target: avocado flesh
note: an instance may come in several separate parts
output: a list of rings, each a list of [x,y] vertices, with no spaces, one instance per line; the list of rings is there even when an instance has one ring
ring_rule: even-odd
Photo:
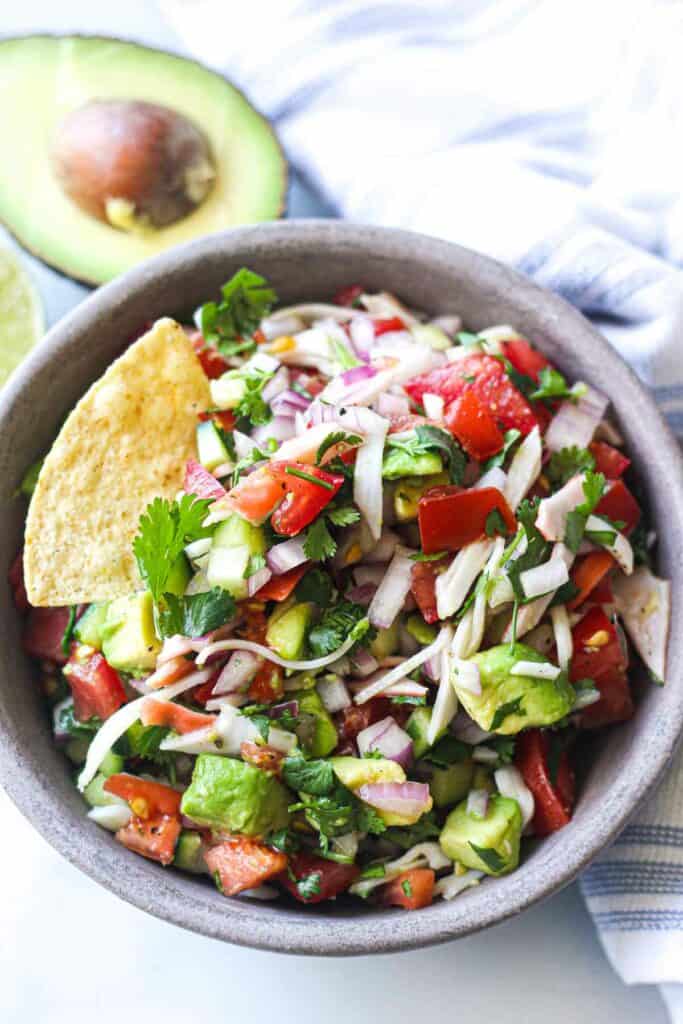
[[[287,174],[285,160],[268,122],[252,108],[243,95],[223,77],[190,60],[121,40],[100,38],[29,36],[0,42],[0,87],[13,101],[0,105],[0,128],[5,139],[12,140],[12,159],[0,163],[0,219],[24,246],[51,265],[77,279],[94,284],[104,283],[136,264],[175,245],[232,226],[277,218],[282,213]],[[118,230],[85,213],[64,193],[51,167],[50,150],[57,127],[64,116],[91,100],[103,98],[139,99],[168,106],[194,122],[208,138],[216,169],[216,179],[205,201],[186,217],[166,227],[138,233]],[[36,217],[38,205],[43,213]]]
[[[116,599],[109,604],[106,618],[101,630],[102,640],[102,653],[111,666],[121,671],[136,673],[154,669],[161,646],[155,632],[152,594],[146,590],[137,594]]]
[[[334,722],[324,706],[316,689],[308,689],[295,691],[288,695],[290,700],[297,701],[299,706],[299,715],[305,720],[301,730],[297,729],[300,742],[309,756],[318,758],[328,756],[338,743],[338,736]]]
[[[197,757],[190,787],[184,792],[181,804],[182,813],[200,825],[229,832],[250,835],[263,835],[287,826],[289,819],[288,807],[292,800],[291,793],[276,779],[250,764],[228,757],[211,754],[203,754]]]
[[[449,815],[440,836],[440,844],[445,854],[453,860],[467,867],[497,876],[505,874],[517,867],[522,826],[521,812],[516,800],[500,796],[492,796],[488,802],[487,813],[483,819],[468,813],[466,801],[458,805]],[[473,848],[483,851],[483,857]]]
[[[99,650],[102,646],[102,630],[106,620],[108,609],[108,602],[90,605],[77,622],[74,628],[74,638],[81,643]]]

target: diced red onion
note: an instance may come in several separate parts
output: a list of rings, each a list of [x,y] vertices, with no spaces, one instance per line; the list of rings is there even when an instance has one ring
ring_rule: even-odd
[[[261,664],[261,659],[249,652],[238,650],[233,653],[218,677],[212,691],[213,696],[236,693],[242,689],[251,679]]]
[[[563,539],[566,533],[568,514],[578,506],[584,503],[586,499],[583,487],[585,478],[582,473],[573,477],[559,490],[550,497],[542,499],[539,505],[535,524],[546,540],[558,541]]]
[[[425,393],[422,397],[423,404],[426,416],[431,419],[439,421],[443,419],[444,407],[444,398],[438,395],[429,393]]]
[[[535,804],[533,795],[525,783],[521,774],[517,768],[512,765],[508,765],[500,768],[494,772],[494,778],[497,787],[502,796],[517,800],[522,816],[522,827],[525,829],[534,816]]]
[[[430,680],[434,682],[438,682],[440,674],[441,664],[440,653],[436,653],[425,662],[423,667],[425,673]]]
[[[273,400],[287,389],[289,385],[289,370],[284,366],[280,366],[276,373],[263,387],[261,394],[264,401],[272,405]]]
[[[426,783],[408,782],[391,782],[387,783],[371,783],[361,786],[357,792],[360,799],[379,810],[397,814],[409,819],[416,819],[430,807],[431,799],[429,787]]]
[[[354,677],[364,679],[376,671],[378,667],[378,663],[375,657],[364,647],[360,647],[349,656],[351,668],[351,672]]]
[[[193,639],[176,634],[164,640],[162,647],[157,657],[157,668],[172,659],[193,653],[197,653],[206,646],[209,641],[201,638]]]
[[[256,446],[255,442],[247,435],[237,430],[233,430],[233,440],[236,454],[239,460],[240,459],[247,457]]]
[[[271,579],[273,575],[269,567],[265,566],[248,577],[247,586],[248,597],[252,597]]]
[[[365,562],[373,563],[388,563],[392,558],[399,542],[399,536],[390,530],[386,528],[382,530],[379,540],[371,549],[365,553],[364,558]]]
[[[272,410],[275,415],[283,415],[293,417],[297,411],[304,412],[307,410],[310,404],[310,400],[296,391],[289,389],[285,389],[275,395],[270,403]]]
[[[409,399],[405,396],[395,395],[388,392],[382,392],[377,399],[377,410],[380,415],[387,418],[398,417],[410,414],[410,404]]]
[[[366,608],[369,606],[373,599],[377,589],[375,585],[368,583],[353,588],[347,592],[347,598],[354,603]]]
[[[272,705],[264,712],[268,717],[276,720],[287,714],[296,717],[299,713],[299,702],[296,700],[293,700]]]
[[[332,714],[351,706],[351,698],[345,683],[339,676],[332,675],[318,681],[317,686],[317,690],[320,698],[326,710]]]
[[[473,789],[468,793],[466,808],[467,814],[478,819],[485,819],[488,809],[489,795],[486,789]]]
[[[361,586],[369,583],[377,587],[381,584],[386,574],[388,568],[387,564],[375,564],[369,565],[365,564],[361,564],[353,567],[353,577],[356,584]]]
[[[388,729],[394,720],[388,716],[368,726],[357,734],[356,741],[361,756],[365,755]]]
[[[307,557],[304,551],[304,538],[298,536],[273,546],[266,555],[267,566],[275,576],[283,574],[307,561]]]
[[[183,489],[188,494],[194,494],[201,498],[219,499],[225,496],[226,491],[213,475],[194,459],[188,459],[186,464]]]
[[[342,380],[345,385],[351,385],[359,381],[365,380],[375,376],[377,371],[368,365],[364,364],[349,369],[345,371],[340,375]]]
[[[402,623],[399,632],[399,647],[402,657],[409,657],[418,651],[420,646],[418,642],[412,634],[407,629]]]
[[[413,563],[406,552],[402,549],[397,549],[386,573],[370,605],[368,614],[371,624],[379,628],[389,628],[400,611],[411,586]]]
[[[280,361],[276,358],[262,351],[257,351],[248,361],[249,368],[258,370],[264,373],[274,373],[280,368]]]
[[[353,347],[357,355],[362,359],[366,359],[374,343],[374,325],[371,318],[363,315],[359,315],[351,320],[349,327],[349,336]]]
[[[359,751],[362,755],[375,749],[387,759],[395,761],[405,768],[409,766],[412,760],[412,739],[405,731],[398,726],[394,719],[390,716],[360,732],[356,738]]]
[[[296,429],[293,418],[282,416],[276,416],[266,424],[261,424],[253,428],[252,433],[252,438],[256,445],[261,447],[271,438],[280,443],[288,441],[296,436]]]
[[[577,402],[564,401],[550,423],[545,435],[545,444],[550,451],[558,451],[565,447],[577,446],[581,448],[587,448],[604,416],[610,400],[601,393],[588,386],[586,391]]]
[[[461,710],[456,717],[452,725],[452,731],[455,736],[462,741],[472,745],[480,743],[492,738],[495,734],[481,729],[467,714],[464,710]]]

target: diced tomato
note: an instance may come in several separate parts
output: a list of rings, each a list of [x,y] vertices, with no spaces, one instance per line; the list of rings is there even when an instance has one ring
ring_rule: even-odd
[[[147,677],[146,684],[149,689],[157,690],[179,680],[194,670],[194,663],[183,655],[179,655],[166,661],[155,670],[153,674]]]
[[[282,484],[269,473],[265,466],[243,477],[229,493],[229,499],[230,503],[238,513],[254,525],[260,525],[265,521],[285,495],[286,491]]]
[[[333,304],[340,306],[353,307],[364,291],[363,285],[356,284],[347,287],[339,291],[333,298]]]
[[[154,818],[159,815],[173,816],[179,813],[182,794],[171,787],[158,782],[146,779],[127,773],[118,773],[110,776],[103,785],[104,790],[126,801],[135,815],[143,819]]]
[[[147,697],[141,706],[140,717],[143,725],[147,726],[154,725],[167,727],[180,734],[186,734],[212,725],[216,722],[215,716],[196,712],[169,701],[161,701],[151,697]]]
[[[128,824],[116,832],[116,839],[133,852],[167,866],[173,861],[176,846],[181,830],[181,822],[178,815],[172,816],[160,814],[154,817],[142,818],[134,815]]]
[[[315,903],[334,898],[349,887],[358,877],[360,870],[356,865],[341,864],[301,852],[290,858],[288,870],[279,875],[277,880],[299,901],[305,903]],[[302,895],[297,883],[307,882],[306,889],[309,895]]]
[[[335,723],[340,739],[340,745],[349,742],[354,742],[358,734],[369,726],[390,715],[401,724],[401,712],[407,709],[408,717],[412,710],[409,705],[393,705],[389,699],[385,697],[372,698],[362,705],[353,705],[334,715]]]
[[[274,576],[255,593],[255,599],[265,601],[271,600],[281,602],[287,599],[293,591],[302,577],[304,576],[309,567],[309,563],[305,563],[294,568],[278,576]]]
[[[245,890],[255,888],[284,871],[287,865],[287,857],[284,853],[272,849],[256,839],[236,835],[228,838],[205,851],[204,859],[222,894],[229,896],[233,896]]]
[[[535,805],[533,824],[535,835],[545,836],[561,828],[569,822],[574,801],[575,789],[575,779],[567,749],[560,752],[555,780],[551,779],[548,763],[549,739],[540,729],[530,729],[519,734],[515,748],[515,764],[534,797]]]
[[[373,322],[375,337],[379,337],[386,333],[405,330],[405,322],[399,317],[392,317],[390,318],[374,318]]]
[[[412,568],[411,585],[411,592],[423,617],[428,624],[432,624],[438,620],[437,606],[435,586],[437,577],[448,565],[448,561],[444,559],[437,562],[416,562]]]
[[[418,502],[418,519],[422,550],[428,554],[444,550],[456,550],[484,536],[488,515],[497,510],[508,532],[516,531],[515,517],[501,492],[496,488],[487,488],[464,490],[456,485],[446,485],[427,492]]]
[[[432,869],[416,868],[404,872],[381,888],[379,894],[380,902],[384,905],[398,906],[411,910],[419,909],[431,904],[433,897],[433,892],[435,881],[435,873]]]
[[[420,375],[405,384],[404,388],[415,402],[421,402],[425,392],[441,395],[447,405],[454,401],[467,389],[471,389],[494,417],[501,428],[505,430],[516,428],[526,436],[539,422],[539,417],[526,399],[511,382],[501,361],[491,356],[475,353],[448,365]]]
[[[626,535],[630,534],[639,522],[641,514],[640,506],[631,492],[621,479],[613,483],[607,492],[601,499],[596,507],[595,512],[596,516],[605,516],[614,521],[623,521],[626,525],[621,529]]]
[[[214,410],[210,412],[199,412],[198,419],[202,421],[212,420],[216,426],[226,432],[232,431],[236,424],[237,418],[232,410]]]
[[[634,706],[628,676],[626,670],[618,667],[614,667],[603,672],[595,682],[601,695],[600,700],[581,711],[580,722],[581,727],[590,729],[599,728],[628,720],[634,714]]]
[[[242,605],[241,609],[244,619],[237,629],[238,634],[242,639],[246,639],[255,643],[260,643],[264,645],[267,631],[267,619],[262,602],[254,600]]]
[[[227,492],[215,477],[204,468],[200,463],[193,459],[189,459],[186,464],[183,489],[188,494],[195,495],[201,498],[216,500],[225,496]]]
[[[577,561],[571,571],[571,580],[578,589],[578,593],[568,603],[568,609],[575,609],[585,601],[593,594],[596,588],[615,564],[615,560],[610,553],[604,550],[599,550],[588,554]]]
[[[573,647],[573,654],[570,667],[570,678],[573,683],[583,679],[591,679],[598,682],[602,675],[616,669],[622,671],[626,668],[626,658],[615,625],[599,606],[593,606],[574,627],[572,631]]]
[[[100,653],[73,643],[71,656],[63,671],[73,694],[75,716],[83,722],[95,716],[104,721],[127,701],[126,693],[119,675],[107,662]]]
[[[290,366],[290,380],[291,384],[295,383],[306,391],[313,398],[320,394],[327,385],[327,380],[323,375],[309,369],[295,366]]]
[[[204,372],[209,379],[217,379],[230,368],[229,364],[225,358],[221,355],[215,347],[206,344],[203,337],[200,332],[196,332],[192,338],[192,344]]]
[[[253,765],[270,774],[279,775],[281,770],[282,762],[286,755],[282,752],[266,744],[259,744],[249,741],[245,741],[241,743],[240,752],[243,760]]]
[[[29,604],[25,587],[23,569],[23,549],[21,549],[13,561],[8,573],[8,581],[12,590],[14,603],[17,610],[23,613],[28,610]]]
[[[286,496],[271,517],[271,523],[276,532],[289,536],[294,536],[311,523],[336,495],[345,481],[342,475],[329,473],[319,467],[295,463],[271,463],[267,468],[267,472],[278,482]],[[312,482],[311,477],[320,482]]]
[[[281,698],[284,692],[283,677],[282,669],[270,662],[264,662],[258,670],[249,685],[248,696],[251,701],[263,704],[271,703]]]
[[[35,658],[54,662],[58,664],[63,664],[68,660],[62,649],[62,640],[69,621],[70,613],[69,608],[63,607],[54,608],[38,607],[31,607],[24,626],[22,641],[23,647],[26,653]]]
[[[600,605],[610,605],[614,603],[614,596],[609,576],[604,576],[602,579],[592,591],[590,595],[591,602]]]
[[[595,441],[588,446],[595,460],[595,468],[597,472],[603,473],[607,479],[615,480],[622,476],[632,462],[617,449],[605,442]]]
[[[213,691],[223,666],[219,665],[206,682],[195,687],[189,692],[193,701],[200,704],[206,704],[207,701],[213,698]]]
[[[530,377],[535,381],[539,381],[540,371],[550,365],[549,361],[524,338],[515,338],[502,342],[502,349],[504,355],[518,372]]]
[[[474,458],[481,461],[502,450],[505,438],[499,429],[493,416],[472,389],[468,389],[445,410],[445,424],[468,454]]]

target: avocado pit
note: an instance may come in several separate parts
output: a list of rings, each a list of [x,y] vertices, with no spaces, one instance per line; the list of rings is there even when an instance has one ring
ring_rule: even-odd
[[[216,173],[207,137],[188,118],[164,106],[136,100],[93,100],[67,115],[58,127],[52,150],[52,168],[66,194],[83,210],[97,219],[122,230],[133,231],[163,228],[183,218],[204,201],[211,189]]]

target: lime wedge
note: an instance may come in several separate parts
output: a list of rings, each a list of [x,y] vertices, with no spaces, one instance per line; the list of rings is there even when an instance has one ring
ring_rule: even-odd
[[[39,295],[15,254],[10,249],[0,249],[0,388],[4,385],[14,369],[43,334],[45,325],[42,305]]]

